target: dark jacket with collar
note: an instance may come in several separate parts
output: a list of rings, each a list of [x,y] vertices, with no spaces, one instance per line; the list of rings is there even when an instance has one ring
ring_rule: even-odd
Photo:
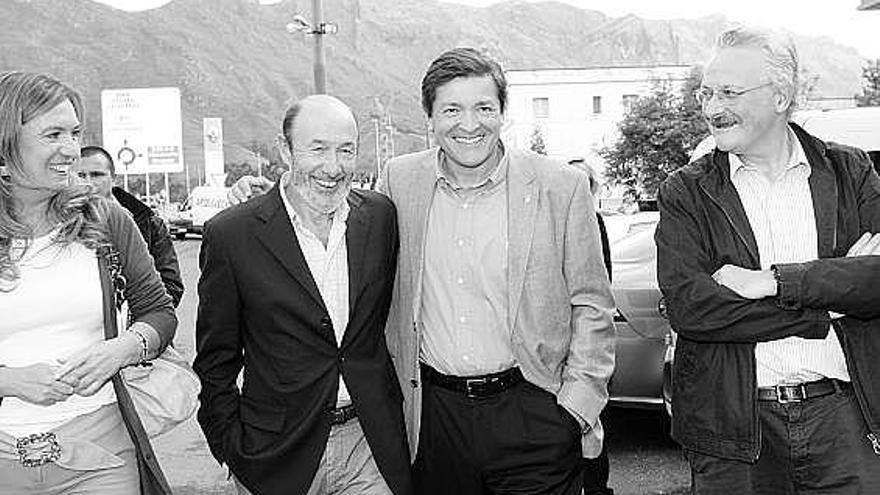
[[[196,330],[197,355],[193,366],[202,383],[198,418],[215,459],[226,464],[253,493],[272,494],[306,493],[315,474],[331,428],[329,410],[335,407],[339,378],[342,374],[379,470],[395,495],[412,494],[410,466],[402,408],[402,394],[385,341],[384,328],[392,295],[398,246],[395,208],[387,197],[370,191],[353,190],[348,197],[350,209],[345,237],[348,259],[350,317],[340,345],[336,342],[332,321],[320,295],[276,186],[267,194],[221,212],[207,223],[200,254],[199,306]],[[235,380],[243,368],[243,387],[239,390]]]
[[[112,187],[112,196],[126,209],[131,213],[140,232],[147,244],[148,250],[154,261],[155,268],[158,272],[167,292],[171,296],[174,306],[177,307],[182,297],[184,290],[177,258],[170,235],[164,222],[151,208],[123,189],[118,187]]]
[[[841,342],[863,416],[871,432],[880,434],[880,291],[880,256],[846,257],[847,251],[863,232],[880,233],[880,180],[866,154],[860,150],[819,140],[792,124],[811,168],[809,183],[815,209],[819,260],[777,265],[779,296],[751,301],[716,283],[710,276],[726,263],[760,270],[757,243],[729,173],[728,154],[718,150],[675,172],[662,186],[658,195],[660,218],[655,237],[658,251],[658,280],[667,304],[670,321],[678,336],[673,372],[673,436],[684,448],[721,458],[755,462],[760,450],[760,428],[757,414],[755,344],[794,336],[813,339],[826,337],[831,322],[828,310],[848,315],[832,323]]]

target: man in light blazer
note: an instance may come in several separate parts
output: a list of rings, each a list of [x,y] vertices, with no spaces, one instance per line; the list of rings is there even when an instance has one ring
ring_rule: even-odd
[[[599,233],[587,174],[537,155],[522,153],[506,147],[499,138],[506,106],[506,81],[499,65],[476,50],[461,47],[441,54],[430,66],[422,82],[422,99],[437,148],[392,159],[383,170],[379,187],[397,206],[401,246],[387,338],[404,393],[404,405],[414,462],[417,494],[541,493],[580,494],[583,482],[581,456],[594,457],[600,453],[603,436],[599,415],[607,400],[607,383],[614,366],[613,302],[602,256]]]

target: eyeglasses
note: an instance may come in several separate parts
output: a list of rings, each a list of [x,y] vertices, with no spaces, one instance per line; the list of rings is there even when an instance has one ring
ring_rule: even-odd
[[[293,148],[294,153],[304,156],[311,159],[322,159],[329,160],[334,153],[338,161],[345,163],[350,163],[356,160],[357,156],[357,148],[353,146],[342,146],[335,149],[328,146],[317,145],[307,148]]]
[[[727,86],[716,88],[705,86],[701,86],[694,92],[694,96],[699,105],[704,105],[710,101],[714,96],[718,97],[721,102],[730,102],[742,96],[747,93],[772,85],[771,81],[762,84],[748,88],[742,89],[737,89]]]

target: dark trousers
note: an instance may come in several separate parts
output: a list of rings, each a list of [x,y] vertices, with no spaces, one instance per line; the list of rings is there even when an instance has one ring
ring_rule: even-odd
[[[604,444],[602,450],[599,456],[593,459],[587,458],[583,458],[583,474],[584,480],[583,495],[614,495],[614,490],[608,487],[609,475],[609,460],[606,447]]]
[[[556,402],[554,395],[530,383],[523,381],[502,392],[484,398],[471,398],[462,393],[449,390],[423,380],[422,416],[418,451],[414,465],[416,492],[421,495],[469,495],[498,494],[510,495],[543,494],[575,495],[581,493],[582,483],[581,432],[576,420]]]
[[[859,494],[880,494],[880,456],[876,455],[867,436],[868,431],[860,412],[851,386],[846,384],[833,394],[796,403],[783,404],[773,401],[759,401],[761,437],[761,452],[755,464],[715,458],[690,451],[686,453],[692,472],[692,486],[694,494],[753,494],[757,495],[818,494],[838,495]]]

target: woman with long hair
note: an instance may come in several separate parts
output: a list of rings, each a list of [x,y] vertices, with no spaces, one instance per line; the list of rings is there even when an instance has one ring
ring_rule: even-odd
[[[70,185],[69,168],[79,157],[83,115],[81,97],[73,90],[49,75],[18,72],[0,73],[0,315],[0,493],[61,493],[126,494],[139,493],[139,473],[135,447],[124,424],[110,378],[124,367],[141,364],[159,355],[173,338],[177,323],[170,297],[166,293],[135,224],[122,208],[91,193],[90,186]],[[102,289],[97,253],[111,246],[118,254],[133,323],[113,339],[105,340]]]

